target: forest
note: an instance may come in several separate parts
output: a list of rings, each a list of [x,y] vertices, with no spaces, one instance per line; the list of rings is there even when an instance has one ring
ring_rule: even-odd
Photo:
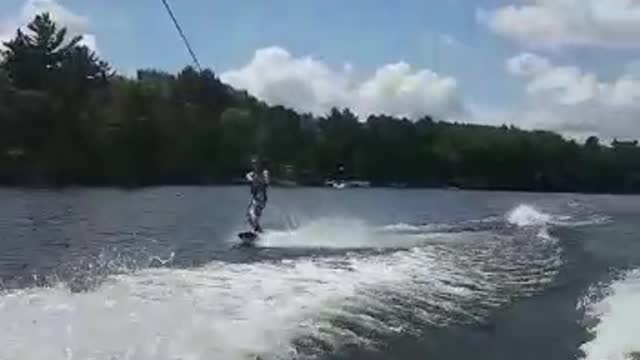
[[[489,126],[448,122],[426,116],[420,119],[396,118],[382,114],[361,119],[348,109],[335,108],[321,117],[279,106],[271,106],[242,91],[226,85],[209,69],[199,71],[189,65],[176,74],[150,69],[139,70],[135,78],[121,76],[105,61],[81,43],[81,37],[72,37],[47,14],[36,15],[26,29],[17,31],[12,39],[4,43],[0,57],[0,183],[7,186],[34,186],[57,187],[70,185],[131,187],[173,184],[233,184],[243,177],[250,156],[257,154],[266,161],[274,177],[302,185],[322,185],[324,181],[338,176],[369,181],[373,186],[450,187],[482,189],[628,193],[640,192],[640,149],[635,142],[616,142],[603,145],[597,137],[590,137],[583,144],[549,131],[526,131],[513,126]]]

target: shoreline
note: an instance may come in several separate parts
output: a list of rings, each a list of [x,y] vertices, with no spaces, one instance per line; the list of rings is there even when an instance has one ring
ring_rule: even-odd
[[[402,191],[405,190],[440,190],[474,192],[519,193],[562,194],[589,195],[640,195],[640,192],[610,191],[587,191],[571,190],[549,189],[533,189],[509,187],[476,187],[445,185],[440,186],[436,185],[408,185],[403,187],[380,184],[373,184],[369,186],[349,186],[342,188],[335,188],[330,186],[313,184],[283,185],[275,184],[269,188],[280,189],[324,189],[338,191],[353,190],[386,189]],[[165,183],[158,183],[139,185],[105,184],[69,184],[61,185],[43,184],[39,185],[29,184],[0,184],[0,189],[30,190],[37,191],[62,191],[78,189],[92,190],[107,189],[129,191],[139,191],[157,188],[180,187],[200,187],[204,188],[209,187],[245,187],[246,183],[236,182],[219,182],[199,183],[195,182],[173,183],[167,182]]]

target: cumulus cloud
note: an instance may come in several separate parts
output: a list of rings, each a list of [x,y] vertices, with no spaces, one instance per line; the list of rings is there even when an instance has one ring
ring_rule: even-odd
[[[385,65],[378,70],[372,78],[358,85],[353,96],[354,107],[360,112],[366,114],[386,113],[415,119],[428,114],[444,117],[460,114],[463,110],[462,103],[459,97],[457,81],[450,77],[443,77],[427,69],[413,70],[409,64],[401,62],[395,64]]]
[[[242,68],[225,72],[221,76],[222,80],[238,88],[244,89],[253,95],[271,104],[285,105],[299,110],[317,113],[323,112],[332,106],[346,106],[348,101],[348,69],[338,72],[332,70],[325,64],[310,57],[293,58],[285,49],[277,47],[271,47],[257,50],[252,60]]]
[[[574,66],[558,66],[547,58],[531,53],[524,53],[507,60],[505,66],[508,73],[523,80],[526,97],[524,105],[490,109],[463,102],[458,84],[454,78],[443,76],[426,69],[416,69],[403,62],[381,66],[372,75],[360,80],[352,64],[336,70],[321,61],[310,57],[295,57],[282,48],[272,47],[258,50],[251,61],[243,67],[223,73],[221,79],[237,88],[243,89],[272,105],[284,105],[300,111],[324,115],[332,106],[349,107],[363,118],[371,114],[387,114],[415,119],[425,115],[431,115],[447,120],[497,125],[511,124],[527,129],[543,129],[555,131],[574,138],[583,139],[591,135],[597,135],[604,139],[640,137],[640,78],[629,73],[609,82],[600,80],[597,75]]]
[[[554,103],[569,105],[578,105],[589,102],[601,105],[612,106],[632,106],[640,101],[640,80],[632,75],[626,74],[611,82],[603,82],[599,80],[596,74],[586,72],[577,67],[571,66],[555,66],[546,58],[530,53],[523,53],[507,61],[507,68],[512,74],[526,78],[528,82],[526,87],[528,95],[537,96]]]
[[[412,118],[417,118],[427,114],[444,118],[464,112],[464,108],[459,96],[458,85],[455,79],[443,76],[426,69],[413,69],[409,64],[402,62],[382,66],[370,78],[359,81],[355,78],[353,66],[349,64],[337,71],[321,61],[308,56],[296,58],[283,48],[277,47],[270,47],[256,51],[252,60],[242,68],[221,73],[221,79],[235,87],[243,89],[270,104],[284,105],[300,111],[325,114],[333,107],[348,107],[362,117],[381,113]]]
[[[83,39],[82,44],[90,48],[91,50],[98,51],[96,39],[94,35],[89,32],[89,18],[76,14],[63,6],[54,0],[26,0],[19,12],[11,15],[0,20],[0,42],[4,42],[13,38],[17,29],[25,26],[38,14],[48,12],[55,21],[59,24],[66,27],[70,36],[82,35]]]
[[[640,44],[637,39],[640,35],[640,2],[636,0],[525,0],[523,5],[509,5],[490,10],[480,9],[477,14],[480,21],[488,25],[490,29],[501,35],[530,47],[538,47],[555,48],[565,46],[596,46],[638,48]]]
[[[535,76],[536,74],[540,74],[547,71],[551,68],[551,64],[548,59],[542,57],[531,53],[523,53],[519,55],[507,60],[507,68],[510,73],[514,75],[531,76]]]
[[[623,74],[611,82],[601,81],[596,74],[587,72],[575,66],[558,66],[541,56],[525,52],[506,61],[506,69],[513,75],[526,79],[527,106],[519,115],[518,123],[530,128],[538,128],[554,130],[569,135],[597,135],[610,139],[616,137],[640,137],[640,78],[630,74]]]

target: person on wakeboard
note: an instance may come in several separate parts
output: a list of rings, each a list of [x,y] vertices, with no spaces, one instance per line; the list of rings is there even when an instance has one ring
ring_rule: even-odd
[[[263,231],[259,223],[262,212],[266,205],[267,199],[267,188],[269,184],[269,172],[264,167],[261,161],[260,162],[256,156],[251,159],[251,171],[246,174],[246,179],[248,180],[250,187],[250,193],[251,197],[247,211],[247,219],[250,225],[256,233],[262,233]]]

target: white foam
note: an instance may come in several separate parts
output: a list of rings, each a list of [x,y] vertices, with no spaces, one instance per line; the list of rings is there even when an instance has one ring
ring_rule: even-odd
[[[371,231],[364,222],[358,220],[330,218],[323,218],[309,222],[296,229],[277,231],[268,231],[261,237],[260,244],[265,246],[274,247],[321,247],[340,248],[359,247],[365,245],[369,242]]]
[[[594,339],[582,345],[581,349],[585,354],[585,360],[631,360],[634,353],[640,353],[640,269],[627,273],[622,279],[615,282],[606,289],[606,297],[592,302],[587,296],[579,306],[586,310],[587,322],[595,321],[595,325],[590,327],[589,330]]]
[[[588,218],[583,220],[575,220],[570,217],[562,217],[556,220],[552,223],[555,225],[571,227],[576,227],[594,225],[598,225],[605,224],[611,221],[611,217],[602,215],[593,215]]]
[[[537,237],[542,239],[546,241],[552,241],[550,242],[556,241],[558,240],[550,235],[548,229],[545,227],[541,227],[543,228],[540,228],[537,234]]]
[[[399,332],[413,332],[423,325],[443,326],[467,319],[480,320],[488,310],[511,300],[513,296],[530,294],[547,283],[555,274],[558,259],[552,258],[533,241],[525,249],[513,239],[482,231],[444,234],[406,234],[382,233],[362,222],[345,219],[321,219],[302,226],[295,231],[269,231],[260,241],[267,246],[358,247],[411,245],[403,250],[387,250],[382,254],[351,254],[328,257],[239,264],[215,262],[193,269],[149,269],[109,276],[100,285],[84,293],[71,292],[65,285],[0,292],[0,359],[43,360],[103,360],[124,359],[147,360],[254,359],[257,353],[264,359],[299,359],[316,349],[339,348],[346,343],[366,346],[375,345],[374,338]],[[425,241],[425,236],[447,238],[443,243],[414,244]],[[451,244],[453,239],[469,244]]]
[[[328,342],[348,341],[348,333],[333,327],[323,319],[323,315],[343,313],[353,316],[346,308],[368,302],[369,310],[385,306],[383,301],[371,298],[367,293],[392,288],[397,293],[410,289],[413,276],[432,274],[434,290],[454,293],[458,299],[468,295],[451,286],[438,282],[438,276],[456,276],[438,268],[430,257],[416,250],[408,253],[398,253],[388,257],[336,258],[317,260],[285,261],[276,263],[238,264],[213,263],[203,268],[187,270],[151,269],[128,275],[114,276],[93,292],[72,293],[62,286],[47,289],[39,288],[6,293],[0,299],[0,359],[6,359],[184,359],[240,359],[253,354],[274,354],[282,356],[293,351],[292,340],[304,336],[329,337]],[[378,331],[394,331],[383,324],[371,322],[371,329]]]
[[[358,248],[409,248],[422,245],[426,243],[463,241],[476,237],[499,236],[486,230],[475,229],[469,230],[464,227],[468,226],[499,221],[498,217],[491,217],[478,220],[467,221],[457,225],[451,224],[429,224],[415,225],[404,223],[391,224],[379,227],[373,227],[361,220],[345,218],[324,218],[311,220],[295,228],[284,230],[268,230],[261,237],[257,245],[267,247],[349,249]],[[539,227],[538,237],[547,241],[557,241],[549,233],[546,225],[555,224],[569,219],[565,216],[556,216],[544,213],[529,205],[522,204],[505,214],[506,221],[519,227]],[[229,242],[237,242],[234,236]]]
[[[403,233],[419,233],[439,231],[451,229],[452,227],[451,225],[443,224],[431,224],[415,225],[404,223],[398,223],[381,227],[380,231]]]
[[[462,242],[477,238],[481,240],[490,237],[500,237],[499,235],[484,231],[434,232],[425,229],[408,231],[391,231],[384,227],[381,231],[366,227],[363,223],[353,221],[335,221],[329,227],[326,221],[312,223],[299,229],[276,231],[266,231],[260,238],[256,245],[260,247],[277,248],[312,248],[335,249],[408,249],[427,244]]]
[[[417,245],[426,239],[421,233],[409,233],[403,234],[379,231],[360,220],[341,218],[323,218],[311,221],[296,229],[273,231],[275,230],[266,231],[259,241],[257,246],[274,247],[303,248],[301,247],[342,249],[353,248],[378,248],[382,247],[395,248],[409,248]]]
[[[577,219],[572,216],[568,215],[550,214],[542,211],[531,205],[525,204],[521,204],[506,214],[506,221],[511,224],[521,227],[541,226],[552,225],[571,227],[594,225],[603,224],[610,221],[610,217],[594,214],[581,219]]]
[[[257,353],[264,359],[304,358],[297,351],[309,351],[298,345],[304,339],[323,348],[340,348],[344,343],[372,346],[374,338],[403,331],[412,332],[415,327],[427,324],[442,326],[464,319],[481,319],[487,310],[509,301],[515,288],[530,291],[532,278],[554,276],[549,273],[542,274],[533,267],[520,265],[522,250],[497,238],[478,243],[479,248],[472,252],[464,248],[432,246],[378,255],[347,255],[324,258],[288,260],[243,264],[216,262],[195,269],[147,269],[132,273],[111,276],[97,288],[81,293],[72,293],[64,286],[27,289],[0,294],[0,359],[42,360],[183,359],[253,359]],[[492,274],[502,269],[512,269],[513,274]]]
[[[542,226],[546,225],[551,222],[553,218],[552,215],[543,212],[530,205],[522,204],[512,210],[506,215],[506,219],[508,223],[518,226],[522,227],[527,226]]]

